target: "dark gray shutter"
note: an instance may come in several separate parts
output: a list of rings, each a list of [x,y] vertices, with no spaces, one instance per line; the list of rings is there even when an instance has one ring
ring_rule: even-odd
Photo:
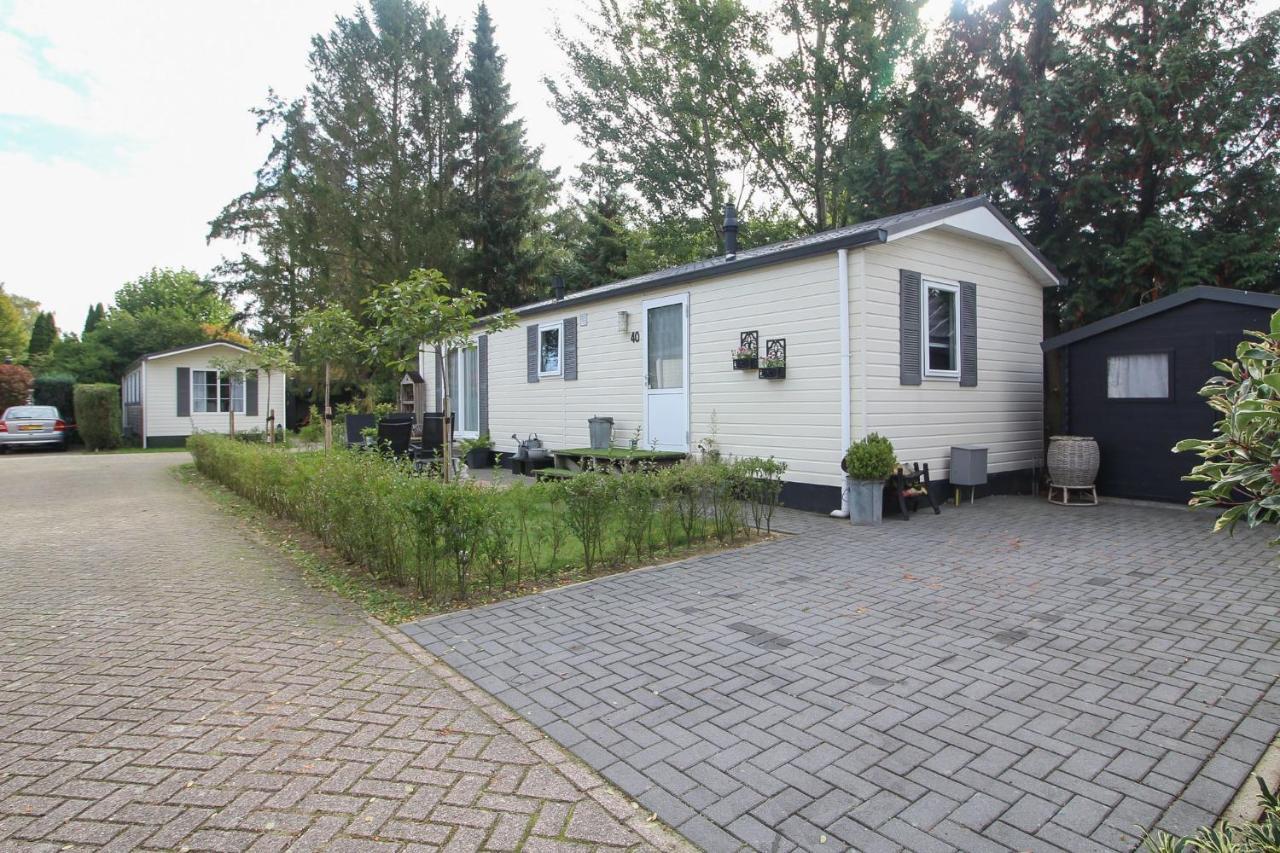
[[[245,416],[257,416],[259,412],[258,387],[258,375],[257,371],[249,371],[245,373],[244,383],[245,405]]]
[[[907,270],[900,270],[900,385],[920,385],[922,380],[921,305],[921,273]]]
[[[489,432],[489,398],[488,364],[488,335],[480,335],[478,339],[478,387],[479,433],[486,436]]]
[[[443,413],[444,401],[444,363],[442,357],[437,352],[434,359],[435,363],[435,412]]]
[[[527,327],[527,382],[534,383],[539,381],[539,365],[538,356],[539,340],[538,327],[535,323]]]
[[[976,315],[976,283],[960,281],[959,302],[960,386],[972,387],[977,385],[977,338]]]
[[[563,319],[563,336],[562,347],[563,369],[562,375],[564,380],[578,380],[578,356],[577,335],[578,323],[576,315]]]
[[[191,369],[183,366],[176,369],[177,382],[176,395],[178,417],[189,417],[191,413]]]

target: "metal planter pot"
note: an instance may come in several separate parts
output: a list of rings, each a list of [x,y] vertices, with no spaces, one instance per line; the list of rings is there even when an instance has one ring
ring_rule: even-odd
[[[882,521],[884,482],[877,480],[854,480],[847,477],[846,482],[849,495],[848,506],[851,523],[858,526],[873,526],[880,525]]]

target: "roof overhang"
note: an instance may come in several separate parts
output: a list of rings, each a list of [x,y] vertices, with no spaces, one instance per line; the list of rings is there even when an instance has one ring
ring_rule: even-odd
[[[986,198],[973,199],[973,205],[961,210],[941,211],[937,218],[912,221],[897,227],[888,227],[888,243],[934,229],[960,234],[1005,250],[1043,287],[1053,287],[1065,284],[1066,278]]]

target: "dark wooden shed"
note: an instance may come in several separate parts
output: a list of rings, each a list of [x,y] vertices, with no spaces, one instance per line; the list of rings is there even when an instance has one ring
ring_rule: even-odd
[[[1102,459],[1097,478],[1099,494],[1116,497],[1181,502],[1188,499],[1192,485],[1180,480],[1197,461],[1194,456],[1169,452],[1181,438],[1210,436],[1216,416],[1197,392],[1215,372],[1212,361],[1232,356],[1247,330],[1268,330],[1270,315],[1280,308],[1280,296],[1198,285],[1042,342],[1045,353],[1060,349],[1063,433],[1095,437]]]

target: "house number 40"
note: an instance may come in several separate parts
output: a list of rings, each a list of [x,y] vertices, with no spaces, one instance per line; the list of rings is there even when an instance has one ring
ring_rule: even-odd
[[[640,342],[640,331],[633,331],[630,335],[631,342],[636,343]]]

